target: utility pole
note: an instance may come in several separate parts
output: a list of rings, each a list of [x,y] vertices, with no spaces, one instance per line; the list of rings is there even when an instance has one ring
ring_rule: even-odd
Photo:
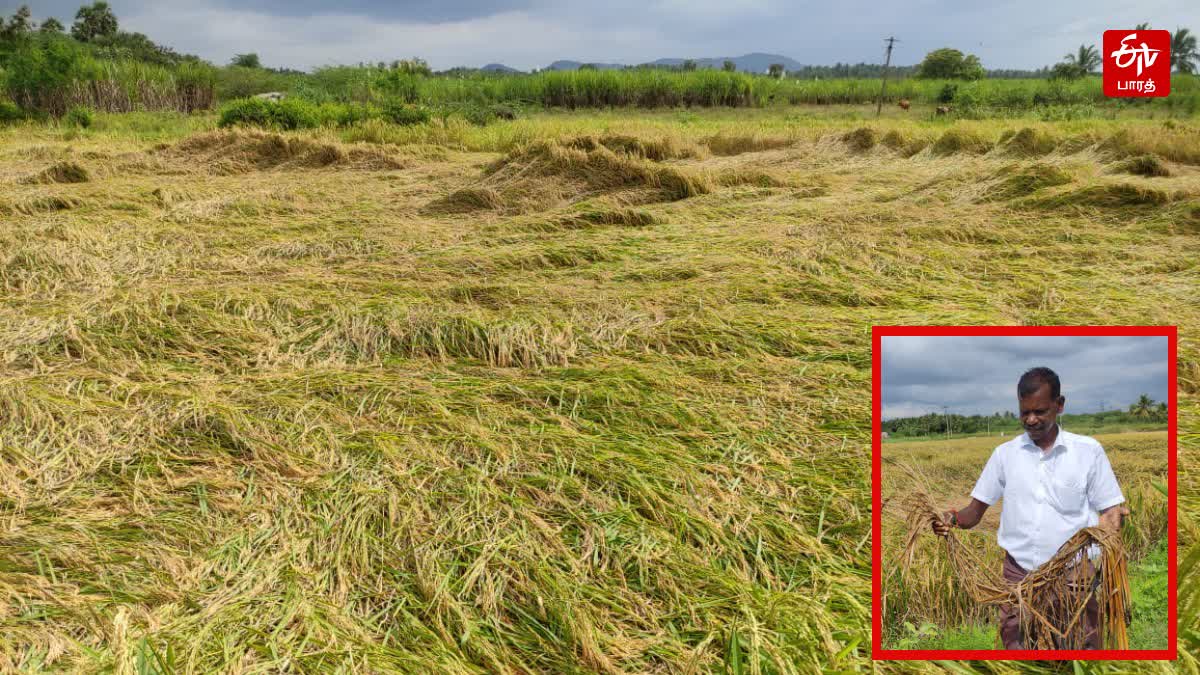
[[[947,409],[947,406],[943,406],[944,415],[944,419],[946,424],[946,435],[947,441],[950,437],[950,426]]]
[[[881,116],[882,104],[886,89],[887,75],[890,64],[890,56],[892,52],[894,42],[897,41],[893,36],[886,39],[887,47],[885,62],[882,75],[881,91],[879,97],[877,109],[877,118]]]

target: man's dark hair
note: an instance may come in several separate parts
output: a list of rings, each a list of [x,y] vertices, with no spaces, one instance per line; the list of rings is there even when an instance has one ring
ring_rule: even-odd
[[[1018,398],[1024,398],[1033,394],[1044,384],[1049,384],[1052,399],[1057,400],[1060,396],[1060,381],[1058,375],[1052,370],[1046,367],[1036,367],[1028,370],[1021,377],[1018,383]]]

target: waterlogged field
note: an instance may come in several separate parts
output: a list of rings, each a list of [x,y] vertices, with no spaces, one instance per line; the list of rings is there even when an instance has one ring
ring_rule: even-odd
[[[160,672],[938,672],[958,664],[870,663],[870,327],[874,324],[1178,324],[1180,330],[1180,558],[1195,561],[1200,395],[1200,128],[1193,122],[1150,120],[1069,123],[864,121],[782,111],[558,114],[490,125],[371,126],[298,134],[214,130],[210,117],[101,116],[87,132],[25,125],[0,132],[0,671]],[[1154,672],[1197,672],[1196,582],[1182,571],[1180,661],[1137,666]],[[960,668],[997,673],[1057,670],[1049,664],[971,663]],[[969,461],[939,477],[957,495]]]
[[[963,590],[932,532],[919,545],[906,570],[903,553],[908,527],[899,501],[917,489],[923,489],[941,509],[960,508],[970,502],[970,492],[995,447],[1013,436],[887,444],[883,446],[881,495],[885,503],[882,533],[884,566],[883,585],[886,648],[951,648],[1000,649],[996,636],[996,608],[979,606]],[[1130,565],[1134,604],[1130,636],[1132,649],[1163,649],[1167,647],[1167,501],[1165,493],[1169,445],[1166,431],[1094,435],[1104,447],[1132,513],[1122,534]],[[991,506],[977,527],[957,532],[966,545],[973,547],[990,570],[999,574],[1004,554],[995,540],[1004,503]]]

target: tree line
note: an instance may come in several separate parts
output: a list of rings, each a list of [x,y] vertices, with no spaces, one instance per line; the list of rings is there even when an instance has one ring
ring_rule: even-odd
[[[932,412],[921,416],[896,418],[881,421],[881,430],[895,437],[919,437],[952,434],[1019,433],[1022,428],[1019,418],[1011,410],[987,415],[965,415],[942,412]],[[1143,394],[1125,410],[1113,410],[1093,413],[1065,414],[1059,417],[1062,425],[1067,428],[1075,427],[1084,429],[1127,424],[1166,423],[1170,417],[1167,402],[1157,402],[1147,395]]]
[[[3,65],[3,58],[22,47],[28,46],[30,40],[40,38],[69,38],[82,45],[86,45],[93,55],[109,58],[126,58],[161,66],[172,66],[187,62],[201,62],[200,58],[194,55],[181,54],[169,47],[157,44],[144,34],[120,30],[118,19],[108,3],[101,0],[79,8],[69,29],[58,19],[51,17],[38,24],[32,21],[28,5],[21,5],[6,23],[0,18],[0,65]]]
[[[315,103],[377,102],[381,98],[433,105],[464,102],[577,107],[638,105],[648,107],[684,105],[851,104],[877,100],[882,65],[864,63],[801,67],[788,73],[782,63],[770,64],[768,77],[739,72],[731,59],[716,68],[700,67],[695,59],[672,65],[646,65],[623,68],[616,78],[610,72],[548,73],[503,73],[462,68],[434,71],[420,58],[317,68],[312,73],[268,66],[255,52],[237,53],[223,68],[156,43],[141,33],[125,31],[108,3],[100,0],[79,8],[70,27],[53,17],[36,24],[27,5],[0,22],[0,123],[48,115],[61,116],[76,106],[96,111],[171,110],[187,112],[268,91],[280,91]],[[918,66],[892,66],[888,72],[901,81],[887,91],[892,100],[958,105],[963,110],[993,106],[1019,110],[1037,106],[1070,105],[1100,101],[1103,93],[1088,80],[1065,83],[1055,78],[1054,69],[986,71],[977,56],[949,48],[931,51]],[[1172,59],[1178,72],[1193,72],[1197,41],[1185,28],[1175,32],[1176,50]],[[1200,109],[1200,96],[1185,90],[1164,103]],[[1086,70],[1096,58],[1094,47],[1086,47],[1069,59]],[[994,79],[984,88],[961,84],[962,80]],[[1009,78],[1029,75],[1046,79],[1020,83]],[[668,78],[659,71],[679,72]]]

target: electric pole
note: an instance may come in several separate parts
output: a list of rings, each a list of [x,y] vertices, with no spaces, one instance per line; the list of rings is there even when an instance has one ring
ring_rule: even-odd
[[[947,406],[943,406],[944,414],[944,418],[946,425],[946,435],[947,441],[950,437],[950,426],[947,409]]]
[[[897,41],[893,36],[886,39],[887,45],[885,63],[882,74],[881,91],[879,97],[877,109],[877,118],[881,116],[882,105],[886,89],[887,75],[890,64],[890,56],[892,52],[894,42]]]

